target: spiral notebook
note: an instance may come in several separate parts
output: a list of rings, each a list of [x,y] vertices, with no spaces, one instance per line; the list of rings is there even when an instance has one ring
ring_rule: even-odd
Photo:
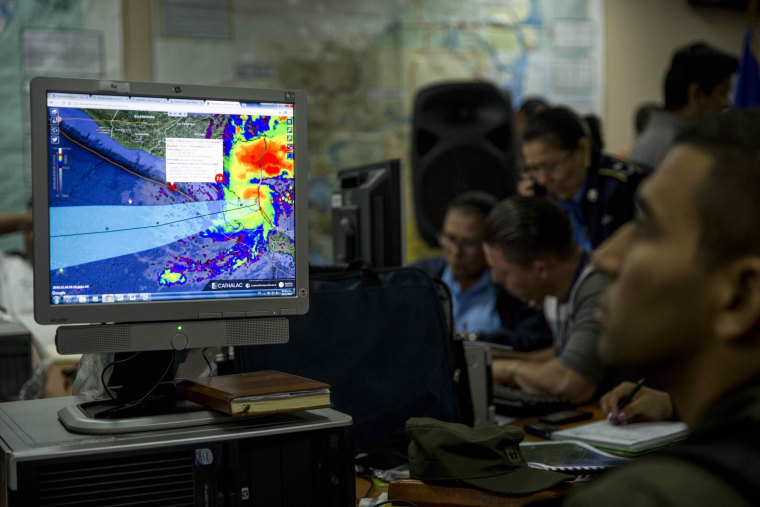
[[[568,441],[551,441],[547,442],[526,442],[519,445],[525,459],[530,467],[567,473],[573,475],[591,475],[628,462],[629,459],[611,455],[582,442]]]
[[[623,453],[629,455],[636,455],[654,450],[687,437],[689,430],[685,423],[677,421],[642,422],[625,425],[613,425],[607,420],[590,423],[554,432],[552,436],[552,440],[577,440],[617,453]]]

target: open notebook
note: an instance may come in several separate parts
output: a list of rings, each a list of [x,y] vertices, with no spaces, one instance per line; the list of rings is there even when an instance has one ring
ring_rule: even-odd
[[[634,423],[626,425],[612,425],[609,421],[604,420],[554,432],[551,440],[578,440],[605,449],[624,454],[640,454],[685,438],[689,432],[687,425],[682,422],[671,421]]]
[[[520,448],[525,459],[530,467],[567,473],[574,475],[592,475],[601,471],[627,463],[629,459],[611,455],[582,442],[570,441],[552,441],[550,442],[528,442],[520,444]]]

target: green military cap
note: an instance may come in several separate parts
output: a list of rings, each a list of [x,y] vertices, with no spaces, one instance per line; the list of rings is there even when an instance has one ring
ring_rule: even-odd
[[[515,426],[487,426],[472,428],[462,424],[445,422],[430,418],[409,418],[406,423],[406,431],[411,440],[408,448],[410,475],[417,479],[433,481],[458,481],[483,489],[503,494],[529,494],[555,486],[563,481],[575,479],[570,475],[528,467],[518,446],[524,435],[523,429]]]

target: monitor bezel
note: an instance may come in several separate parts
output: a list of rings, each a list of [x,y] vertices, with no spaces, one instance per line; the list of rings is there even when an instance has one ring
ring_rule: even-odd
[[[216,86],[81,79],[38,77],[30,81],[30,99],[34,230],[34,319],[41,324],[69,324],[180,321],[243,317],[266,317],[306,313],[308,309],[308,155],[306,121],[306,96],[303,91],[241,88]],[[296,292],[294,296],[255,297],[114,303],[53,304],[50,295],[49,181],[47,119],[47,96],[49,92],[140,96],[219,100],[235,100],[243,102],[271,102],[292,103],[294,108],[294,150],[295,236]]]

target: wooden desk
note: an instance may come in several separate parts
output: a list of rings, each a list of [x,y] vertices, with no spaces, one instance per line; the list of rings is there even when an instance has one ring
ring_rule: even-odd
[[[475,488],[437,485],[413,479],[403,479],[392,482],[389,486],[388,493],[389,499],[403,499],[411,501],[421,507],[515,507],[522,506],[534,501],[546,499],[562,495],[569,491],[570,487],[564,486],[538,492],[530,495],[506,496]]]
[[[368,498],[377,498],[384,492],[388,492],[388,487],[375,484],[373,489],[373,484],[366,478],[357,476],[355,479],[356,485],[356,495],[357,499]]]
[[[422,507],[518,507],[537,500],[546,499],[566,494],[575,484],[568,486],[562,486],[530,495],[506,496],[474,488],[450,486],[428,483],[414,479],[402,479],[390,483],[387,489],[389,499],[403,499],[411,501]],[[579,410],[590,411],[593,415],[591,419],[561,426],[561,428],[569,428],[604,418],[598,403],[578,408]],[[363,498],[370,489],[371,484],[368,480],[356,477],[356,492],[358,498]],[[519,419],[510,424],[521,427],[538,421],[537,416]],[[546,439],[526,433],[524,442],[540,442]],[[386,488],[376,486],[369,496],[377,498]]]

